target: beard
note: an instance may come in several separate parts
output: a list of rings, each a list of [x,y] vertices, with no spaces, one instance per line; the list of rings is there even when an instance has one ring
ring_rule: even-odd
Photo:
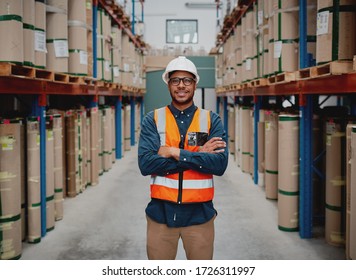
[[[187,90],[184,94],[184,96],[179,96],[179,94],[175,92],[174,92],[170,94],[172,99],[173,104],[176,104],[182,106],[190,104],[193,102],[194,93],[192,93],[188,91]]]

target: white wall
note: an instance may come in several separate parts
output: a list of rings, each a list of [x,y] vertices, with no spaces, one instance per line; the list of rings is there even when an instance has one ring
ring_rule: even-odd
[[[174,52],[178,46],[175,44],[166,44],[166,19],[194,19],[198,20],[198,44],[182,44],[179,46],[182,54],[185,49],[191,49],[195,52],[199,52],[202,47],[205,51],[205,56],[215,45],[217,30],[217,14],[216,7],[210,8],[189,8],[185,5],[187,2],[192,3],[210,3],[215,5],[215,0],[144,0],[144,35],[143,40],[154,49],[169,49]],[[135,3],[135,16],[137,19],[141,19],[141,3]],[[132,12],[131,11],[132,4],[128,0],[126,8],[126,12],[131,16]],[[187,55],[197,55],[197,53],[187,53]],[[175,56],[177,53],[173,53]]]

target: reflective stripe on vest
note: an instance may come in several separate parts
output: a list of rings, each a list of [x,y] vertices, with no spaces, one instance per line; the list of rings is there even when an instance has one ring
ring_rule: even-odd
[[[183,171],[183,177],[182,200],[178,202],[179,186],[179,173],[162,176],[151,176],[151,197],[180,203],[187,203],[211,201],[214,195],[213,180],[213,176],[210,174],[206,174],[191,170]],[[179,147],[180,139],[181,138],[175,118],[167,106],[159,109],[155,110],[154,117],[160,137],[161,146]],[[210,111],[198,108],[194,114],[192,122],[187,132],[204,132],[209,133],[210,127]],[[197,153],[199,146],[188,146],[187,134],[186,136],[184,145],[185,149]]]

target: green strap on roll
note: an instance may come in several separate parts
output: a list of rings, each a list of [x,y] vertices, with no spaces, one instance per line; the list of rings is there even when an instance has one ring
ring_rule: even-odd
[[[46,39],[46,43],[54,43],[56,41],[68,41],[68,39],[64,38],[58,38],[54,39]]]
[[[11,217],[4,218],[0,218],[0,224],[3,223],[14,222],[20,220],[21,216],[21,214],[16,215]]]
[[[325,208],[330,210],[332,211],[341,212],[342,210],[342,206],[334,206],[326,203],[325,206]]]
[[[271,174],[278,175],[278,171],[276,171],[265,169],[266,173]]]
[[[1,15],[0,17],[0,21],[10,21],[12,20],[22,22],[22,17],[18,15]]]
[[[299,230],[299,228],[298,227],[292,228],[288,228],[280,226],[278,226],[279,230],[285,231],[288,232],[295,232]]]
[[[279,116],[279,121],[295,121],[299,120],[299,116]]]
[[[55,188],[54,192],[55,190],[55,193],[62,193],[63,192],[63,188]]]
[[[40,207],[41,206],[41,202],[37,202],[39,203],[34,203],[29,206],[33,207]]]
[[[292,196],[297,196],[299,195],[299,191],[293,191],[295,192],[280,190],[282,189],[278,189],[278,193],[283,194],[281,195]]]
[[[31,24],[23,23],[23,28],[26,29],[31,30],[35,30],[35,26]]]

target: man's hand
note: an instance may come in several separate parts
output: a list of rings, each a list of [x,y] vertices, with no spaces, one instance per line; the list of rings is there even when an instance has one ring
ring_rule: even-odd
[[[225,151],[226,143],[221,137],[213,137],[202,146],[200,147],[199,152],[214,153],[220,153]]]
[[[177,160],[178,162],[180,154],[180,149],[178,148],[165,146],[161,146],[158,151],[158,155],[163,156],[161,157],[169,158],[171,157]]]

